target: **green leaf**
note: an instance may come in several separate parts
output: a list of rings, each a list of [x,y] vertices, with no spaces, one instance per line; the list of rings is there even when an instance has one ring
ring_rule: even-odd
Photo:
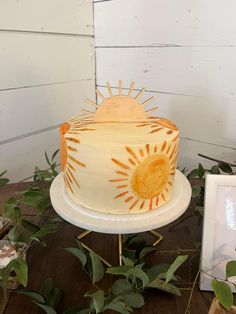
[[[136,259],[136,251],[135,249],[131,249],[124,247],[123,250],[123,256],[124,256],[128,258],[133,261],[137,260]]]
[[[12,228],[11,228],[7,235],[8,238],[10,242],[17,242],[19,238],[19,233],[17,229],[17,226],[16,226]]]
[[[26,290],[19,290],[18,293],[19,294],[25,295],[29,297],[33,300],[39,303],[45,304],[43,303],[45,303],[45,301],[42,295],[34,291]]]
[[[111,290],[112,293],[117,296],[122,294],[123,295],[124,295],[129,292],[133,291],[133,288],[131,284],[125,279],[122,278],[117,280],[113,283]]]
[[[143,287],[145,287],[149,282],[149,278],[145,272],[141,269],[139,267],[135,266],[136,267],[132,268],[126,272],[126,277],[128,274],[128,276],[130,275],[140,279],[143,283]]]
[[[189,179],[198,178],[199,176],[198,169],[194,169],[188,174],[187,178]]]
[[[7,266],[2,269],[1,270],[2,280],[1,285],[4,290],[7,288],[8,284],[8,280],[13,267],[13,264],[14,260],[11,260],[8,264]]]
[[[98,256],[94,252],[90,252],[89,254],[91,259],[92,267],[92,279],[93,283],[95,283],[99,281],[103,278],[104,274],[104,268],[102,263]]]
[[[236,261],[234,260],[230,260],[232,261],[227,262],[226,267],[226,278],[227,278],[231,277],[236,276]]]
[[[132,266],[128,265],[122,265],[124,266],[111,267],[106,269],[106,273],[108,273],[114,275],[125,275],[128,270],[132,269]]]
[[[39,231],[41,229],[38,226],[34,224],[30,221],[25,219],[22,219],[22,226],[26,229],[32,233],[35,233]]]
[[[192,198],[195,198],[199,196],[201,191],[201,187],[197,185],[198,186],[192,186]]]
[[[41,191],[27,191],[23,194],[22,203],[23,204],[28,205],[33,207],[41,212],[45,209],[49,207],[51,204],[49,194]]]
[[[80,261],[83,267],[84,267],[87,261],[87,258],[85,253],[81,250],[77,248],[69,247],[71,248],[65,248],[66,251],[72,254],[77,257]]]
[[[220,169],[221,170],[226,173],[230,173],[229,174],[233,172],[231,166],[229,164],[222,162],[221,161],[218,165]]]
[[[52,278],[48,278],[44,280],[42,284],[41,291],[41,292],[44,297],[46,301],[46,303],[47,303],[50,296],[50,294],[53,289],[53,282]]]
[[[41,228],[40,230],[33,234],[31,238],[35,238],[42,239],[40,238],[44,237],[49,234],[54,233],[56,232],[59,226],[58,224],[50,224],[50,223],[46,225]]]
[[[13,212],[12,218],[15,224],[21,224],[22,215],[21,214],[21,209],[18,207],[14,207]]]
[[[150,268],[145,270],[145,271],[148,276],[150,280],[151,281],[155,279],[155,278],[160,276],[160,275],[164,273],[165,275],[168,270],[170,266],[169,264],[158,264]]]
[[[220,170],[218,165],[215,165],[211,167],[210,172],[212,174],[220,174]]]
[[[136,291],[134,291],[132,285],[125,279],[117,279],[112,286],[111,291],[115,296],[122,296],[122,300],[131,307],[136,308],[138,308],[144,305],[144,300],[141,294]]]
[[[157,277],[153,281],[148,284],[148,287],[155,288],[169,293],[173,294],[177,296],[180,296],[181,294],[179,288],[178,288],[172,284],[168,283],[167,283],[161,279]]]
[[[28,267],[26,261],[21,257],[19,257],[13,260],[13,267],[16,274],[18,280],[20,284],[21,284],[25,287],[27,286],[28,278]]]
[[[199,178],[200,178],[204,177],[205,171],[205,170],[202,165],[203,164],[199,163],[198,170],[198,174]]]
[[[7,170],[3,171],[1,174],[0,172],[0,177],[2,177],[6,172],[7,174]]]
[[[55,310],[52,308],[46,305],[45,305],[35,302],[35,304],[36,304],[48,314],[57,314]]]
[[[61,149],[58,149],[53,153],[51,161],[52,160],[53,161],[60,150]]]
[[[45,158],[49,166],[51,166],[51,164],[48,157],[46,150],[45,153]]]
[[[128,293],[122,296],[125,303],[129,306],[133,308],[139,308],[143,306],[145,304],[143,296],[139,293],[137,292],[130,292],[132,293]]]
[[[122,314],[128,314],[132,312],[132,308],[131,308],[127,305],[124,302],[120,301],[120,297],[119,296],[114,299],[108,304],[104,307],[104,310],[112,310]]]
[[[89,292],[85,293],[85,297],[91,297],[93,300],[93,304],[97,314],[98,313],[99,313],[103,307],[104,303],[104,292],[103,290],[99,290],[95,292]]]
[[[133,267],[134,265],[134,261],[133,261],[127,257],[123,256],[122,255],[122,259],[124,263],[124,265],[129,265]]]
[[[216,297],[219,301],[221,305],[227,309],[229,309],[233,304],[233,294],[229,286],[226,282],[222,281],[219,281],[214,279],[213,281],[212,279],[212,287],[214,291]]]
[[[144,247],[140,252],[139,255],[139,259],[142,259],[143,258],[148,254],[152,252],[157,250],[156,247],[152,246],[146,246],[148,247]]]
[[[62,294],[62,290],[57,287],[53,287],[53,289],[51,291],[47,300],[47,305],[50,307],[55,309],[60,301]]]
[[[90,308],[81,309],[81,306],[78,306],[74,307],[65,311],[63,314],[90,314]]]
[[[130,235],[126,238],[126,242],[125,240],[127,246],[136,245],[134,246],[139,246],[144,244],[145,242],[144,238],[140,235],[132,234],[134,235]]]
[[[7,184],[10,180],[7,178],[0,178],[0,186],[3,186]]]
[[[7,200],[7,201],[4,205],[3,213],[3,217],[10,218],[12,217],[12,212],[14,208],[18,205],[18,200],[16,198],[12,197]]]
[[[175,260],[171,265],[168,270],[166,274],[166,283],[170,281],[172,278],[172,277],[177,269],[187,260],[188,256],[189,255],[185,255],[181,256],[178,256]]]
[[[11,272],[13,270],[15,271],[17,279],[18,279],[19,283],[26,287],[28,280],[28,267],[26,261],[24,261],[24,259],[20,257],[17,257],[17,258],[10,261],[6,267],[2,269],[2,285],[5,289],[7,287],[8,279]]]

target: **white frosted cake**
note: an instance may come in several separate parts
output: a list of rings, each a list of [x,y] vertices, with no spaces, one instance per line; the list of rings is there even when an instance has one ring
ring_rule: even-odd
[[[173,123],[166,119],[150,116],[149,111],[144,111],[144,106],[151,98],[141,104],[138,100],[143,90],[135,97],[131,97],[133,82],[127,96],[122,96],[120,87],[118,95],[113,95],[109,85],[108,90],[110,95],[107,99],[98,91],[98,95],[102,98],[102,103],[98,105],[90,100],[96,109],[95,113],[86,112],[86,116],[73,117],[61,126],[60,130],[61,136],[61,161],[66,191],[73,200],[79,204],[90,209],[106,213],[120,214],[135,213],[141,213],[158,208],[170,199],[174,181],[178,151],[179,131]]]

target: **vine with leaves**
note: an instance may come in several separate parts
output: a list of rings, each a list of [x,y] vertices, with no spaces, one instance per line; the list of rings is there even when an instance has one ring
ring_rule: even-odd
[[[122,260],[124,265],[105,268],[99,257],[95,253],[86,251],[82,246],[79,240],[75,238],[76,247],[64,248],[68,253],[74,255],[80,262],[82,268],[86,273],[94,289],[84,292],[84,297],[90,299],[89,305],[84,307],[79,305],[65,311],[64,314],[90,314],[101,313],[111,310],[120,313],[127,314],[144,305],[143,291],[153,288],[167,292],[177,296],[181,296],[180,289],[176,286],[177,278],[174,274],[187,259],[188,255],[180,255],[170,264],[157,264],[148,268],[145,263],[145,256],[157,249],[149,245],[137,235],[126,235],[124,239],[124,246]],[[28,247],[37,242],[46,247],[45,236],[56,232],[62,219],[58,217],[53,217],[42,227],[23,217],[22,206],[33,207],[39,217],[43,216],[46,209],[51,206],[49,191],[50,185],[58,173],[56,169],[58,165],[55,160],[58,151],[56,151],[50,159],[45,151],[45,157],[49,168],[42,170],[36,167],[33,175],[25,179],[33,179],[25,191],[17,192],[4,204],[3,216],[11,219],[13,225],[8,233],[8,240],[17,247],[17,243],[26,242]],[[205,177],[206,173],[217,174],[226,173],[234,176],[235,172],[231,169],[236,165],[198,154],[217,163],[209,169],[205,168],[200,164],[187,175],[192,187],[192,196],[196,201],[195,214],[201,219],[203,212],[205,185]],[[45,278],[39,291],[35,291],[19,288],[18,293],[30,297],[33,302],[48,314],[55,314],[58,305],[62,297],[62,289],[55,286],[51,278]],[[222,279],[214,277],[212,281],[213,290],[220,303],[224,308],[228,309],[233,305],[232,284],[228,278],[236,275],[236,261],[229,261],[226,267],[226,277]],[[0,272],[3,289],[7,288],[9,276],[13,273],[23,286],[27,288],[28,276],[28,270],[27,261],[21,256],[13,260]],[[106,292],[99,285],[104,276],[119,277]],[[10,181],[5,177],[6,171],[0,173],[0,186],[6,185]],[[195,279],[186,311],[188,312],[197,278],[201,270],[199,270]],[[176,228],[181,222],[171,228]],[[184,218],[189,219],[191,215]],[[183,169],[184,174],[187,169]]]

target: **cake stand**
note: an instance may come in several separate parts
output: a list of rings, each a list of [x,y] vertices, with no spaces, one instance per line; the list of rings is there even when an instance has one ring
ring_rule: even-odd
[[[186,177],[177,169],[171,198],[167,203],[157,208],[145,213],[137,214],[106,214],[88,209],[74,202],[68,195],[64,186],[63,174],[61,173],[55,178],[51,185],[50,194],[52,205],[58,215],[70,223],[87,230],[78,236],[80,240],[92,231],[119,235],[119,256],[120,265],[122,262],[121,258],[122,250],[122,234],[137,233],[148,231],[159,239],[152,245],[155,245],[161,241],[162,237],[160,234],[153,230],[154,229],[164,226],[175,220],[185,212],[189,205],[191,197],[191,187]],[[111,265],[100,256],[101,259],[106,265],[111,266]],[[88,251],[93,251],[83,243],[82,244]]]

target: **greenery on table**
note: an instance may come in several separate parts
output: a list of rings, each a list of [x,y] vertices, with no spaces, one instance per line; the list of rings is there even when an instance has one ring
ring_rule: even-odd
[[[216,278],[215,277],[212,281],[212,287],[216,296],[220,303],[224,308],[229,309],[233,304],[233,294],[231,288],[232,284],[234,287],[235,288],[236,287],[236,283],[231,284],[229,280],[230,277],[235,276],[236,276],[236,261],[229,261],[226,265],[226,276],[224,280]]]
[[[79,240],[76,237],[76,247],[64,248],[68,253],[72,254],[80,261],[82,268],[86,273],[91,281],[93,289],[84,292],[84,297],[90,299],[89,305],[83,307],[79,305],[65,311],[64,314],[94,314],[106,312],[108,310],[112,310],[118,313],[128,314],[141,307],[145,304],[143,296],[144,290],[151,288],[164,291],[173,294],[177,296],[181,295],[180,290],[173,283],[178,281],[175,275],[176,270],[187,260],[188,256],[178,256],[172,264],[158,264],[151,267],[146,267],[144,259],[145,256],[156,249],[147,245],[145,241],[136,235],[129,235],[125,240],[126,244],[131,239],[138,249],[131,249],[134,254],[132,259],[122,256],[123,264],[125,265],[105,268],[99,257],[93,252],[89,252],[83,248]],[[32,301],[42,308],[47,314],[55,313],[56,304],[59,302],[59,297],[55,299],[58,301],[52,306],[47,302],[43,292],[25,290],[21,293],[31,297]],[[111,275],[120,277],[115,280],[110,288],[106,291],[97,285],[104,277]]]
[[[84,250],[79,240],[75,239],[76,247],[64,248],[68,253],[72,254],[80,261],[82,268],[90,278],[93,289],[84,293],[84,297],[90,300],[88,307],[79,305],[65,311],[64,314],[89,314],[102,313],[108,310],[112,310],[119,313],[127,314],[144,305],[143,291],[152,288],[180,296],[180,289],[176,286],[177,278],[174,274],[187,259],[186,255],[180,255],[170,264],[157,264],[148,268],[145,263],[145,256],[157,249],[147,244],[139,235],[124,235],[122,266],[104,268],[103,264],[95,253]],[[46,210],[50,205],[49,188],[51,183],[57,174],[55,158],[58,151],[57,150],[50,159],[45,152],[45,156],[49,169],[43,170],[36,167],[32,177],[33,181],[25,191],[18,192],[5,203],[3,216],[12,219],[12,227],[8,235],[9,240],[15,243],[23,241],[30,246],[36,241],[46,247],[45,236],[57,231],[61,219],[58,217],[50,219],[46,224],[41,227],[24,218],[22,214],[22,206],[31,206],[39,217],[43,216]],[[232,169],[235,165],[222,161],[203,156],[217,163],[209,169],[200,164],[187,175],[192,187],[192,197],[196,203],[195,212],[201,220],[203,210],[205,187],[205,177],[206,173],[217,174],[225,173],[231,175],[235,174]],[[30,297],[35,304],[49,314],[54,314],[62,296],[62,290],[54,285],[52,279],[48,278],[43,283],[40,291],[21,290],[17,292]],[[231,307],[233,303],[232,287],[236,285],[230,281],[230,277],[236,276],[236,261],[228,261],[226,268],[226,276],[222,279],[213,277],[212,288],[221,305],[227,309]],[[3,287],[7,287],[8,279],[13,270],[20,284],[26,287],[28,280],[28,267],[26,261],[20,255],[17,259],[13,260],[1,271]],[[98,285],[103,278],[110,275],[118,278],[106,292]],[[4,177],[6,170],[0,176],[0,187],[6,184],[10,181]],[[195,279],[186,313],[190,305],[192,294],[200,269]],[[189,215],[183,219],[189,219]]]
[[[32,178],[34,180],[28,186],[26,190],[20,192],[16,192],[14,196],[10,197],[6,202],[3,209],[3,218],[9,218],[12,222],[11,227],[7,235],[8,240],[10,241],[16,250],[21,243],[26,243],[28,249],[33,243],[37,242],[46,247],[46,243],[44,239],[46,235],[56,232],[59,226],[59,224],[62,220],[58,217],[51,218],[42,226],[35,224],[30,220],[24,218],[22,211],[22,206],[29,206],[35,210],[35,214],[40,218],[44,215],[46,209],[51,206],[49,191],[50,185],[53,180],[57,175],[55,158],[59,150],[57,150],[50,159],[45,151],[45,157],[49,167],[47,170],[42,170],[37,167],[35,167],[34,175],[28,179]],[[2,285],[5,290],[8,284],[8,278],[13,271],[20,284],[26,287],[28,280],[28,267],[24,258],[19,254],[18,258],[11,261],[5,268],[1,269],[0,274],[2,277]],[[9,180],[2,177],[2,183],[6,184]],[[2,175],[6,173],[5,170]]]
[[[9,179],[3,176],[6,174],[7,170],[6,170],[4,171],[0,174],[0,187],[7,184],[9,181]]]

